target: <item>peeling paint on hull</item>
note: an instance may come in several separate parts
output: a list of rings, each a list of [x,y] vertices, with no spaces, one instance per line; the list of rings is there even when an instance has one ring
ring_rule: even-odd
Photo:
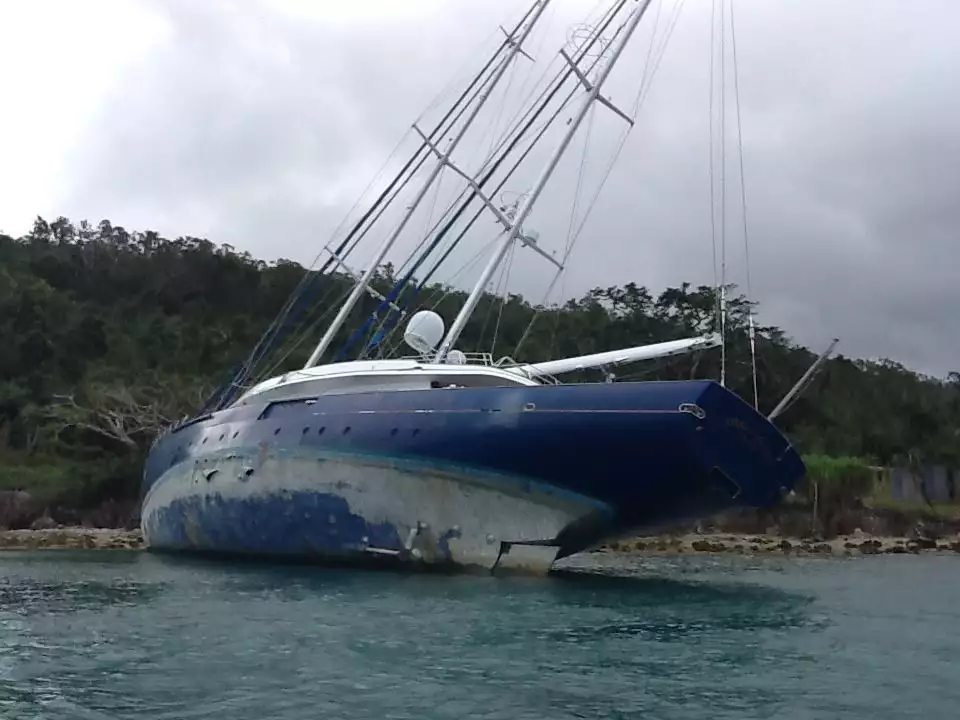
[[[687,518],[705,516],[737,505],[770,506],[805,472],[798,455],[775,428],[735,395],[709,381],[502,388],[465,388],[323,396],[232,408],[195,420],[162,437],[151,451],[144,473],[142,524],[146,546],[158,550],[304,557],[361,563],[376,558],[415,565],[546,570],[554,560],[628,533]],[[693,403],[698,412],[683,411]]]
[[[142,523],[145,545],[164,549],[325,558],[332,560],[371,560],[377,555],[400,562],[491,570],[524,554],[532,572],[544,572],[550,567],[560,547],[538,545],[552,542],[567,525],[590,516],[610,516],[610,508],[589,498],[552,495],[539,489],[497,479],[405,467],[403,463],[304,451],[262,453],[252,450],[208,456],[172,467],[145,498]],[[513,551],[513,544],[534,543],[535,550]]]

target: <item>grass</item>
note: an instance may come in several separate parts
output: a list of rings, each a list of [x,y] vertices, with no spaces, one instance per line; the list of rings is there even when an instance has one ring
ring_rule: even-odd
[[[960,503],[936,503],[928,504],[922,501],[898,500],[881,494],[881,495],[868,497],[864,501],[864,506],[873,509],[899,511],[910,515],[929,516],[945,520],[960,520]]]

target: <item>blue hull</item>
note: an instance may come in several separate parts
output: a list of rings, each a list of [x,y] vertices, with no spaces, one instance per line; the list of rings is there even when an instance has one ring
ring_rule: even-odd
[[[436,565],[507,567],[509,559],[548,566],[554,560],[626,534],[649,531],[673,522],[710,515],[735,506],[771,506],[796,484],[805,471],[801,458],[774,426],[735,395],[710,380],[519,387],[455,388],[332,395],[227,409],[192,421],[161,438],[151,450],[144,472],[142,525],[147,546],[154,549],[316,557],[320,559],[418,561]]]

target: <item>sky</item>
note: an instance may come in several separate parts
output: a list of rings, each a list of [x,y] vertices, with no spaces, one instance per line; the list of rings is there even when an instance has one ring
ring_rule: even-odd
[[[512,27],[529,3],[518,0],[118,0],[0,0],[0,233],[25,234],[36,216],[111,221],[128,229],[205,237],[268,260],[285,257],[309,264],[442,87],[479,67],[501,24]],[[852,357],[888,358],[937,377],[960,368],[960,242],[960,42],[960,4],[953,0],[734,0],[751,298],[759,303],[760,322],[780,325],[795,340],[818,350],[839,336],[839,352]],[[636,121],[584,229],[558,292],[570,297],[594,287],[635,281],[656,291],[685,282],[710,284],[715,281],[710,186],[710,89],[711,31],[719,1],[686,0]],[[726,111],[727,280],[747,290],[730,51],[728,44]],[[527,47],[537,64],[517,72],[509,93],[554,59],[569,30],[597,8],[598,0],[553,0]],[[610,77],[609,95],[625,107],[631,104],[652,40],[660,38],[677,0],[654,0],[636,37]],[[582,153],[579,145],[564,161],[532,217],[544,245],[563,246]],[[510,284],[536,302],[552,267],[521,248]],[[610,113],[589,131],[601,149],[588,155],[595,181],[625,125]],[[537,165],[517,182],[532,183]]]

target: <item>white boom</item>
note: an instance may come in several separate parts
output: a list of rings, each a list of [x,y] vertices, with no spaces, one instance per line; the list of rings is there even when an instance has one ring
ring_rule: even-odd
[[[632,362],[663,357],[717,347],[721,341],[720,336],[715,334],[704,336],[622,349],[513,367],[503,369],[529,377],[561,374],[591,368],[616,365]]]

